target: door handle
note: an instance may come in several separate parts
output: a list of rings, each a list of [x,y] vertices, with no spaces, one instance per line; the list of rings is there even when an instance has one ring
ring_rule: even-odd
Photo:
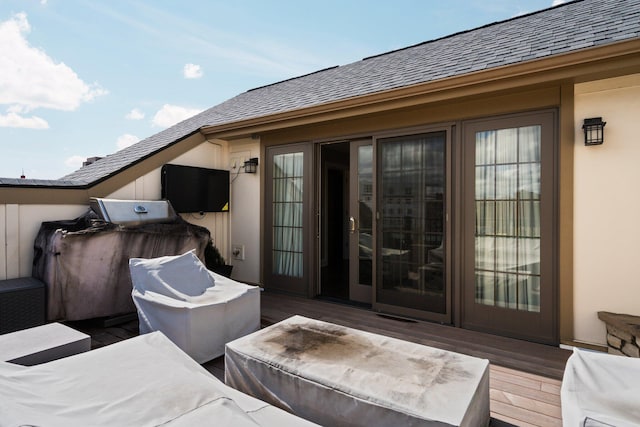
[[[356,231],[356,221],[354,217],[352,216],[350,217],[349,218],[349,229],[350,233],[355,233]]]

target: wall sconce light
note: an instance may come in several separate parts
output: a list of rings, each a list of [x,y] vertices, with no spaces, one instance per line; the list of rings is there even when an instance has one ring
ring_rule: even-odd
[[[602,145],[604,141],[604,137],[603,130],[607,122],[603,122],[601,117],[597,117],[595,118],[590,118],[584,119],[584,123],[582,127],[585,137],[585,145],[587,146],[596,145]]]
[[[258,158],[250,158],[250,159],[244,162],[244,167],[245,173],[249,173],[253,174],[256,173],[258,164]]]

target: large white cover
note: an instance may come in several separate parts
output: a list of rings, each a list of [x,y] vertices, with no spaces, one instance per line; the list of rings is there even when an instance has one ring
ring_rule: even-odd
[[[225,382],[232,387],[322,425],[360,426],[409,426],[413,425],[462,426],[487,426],[489,421],[489,362],[485,360],[301,317],[295,316],[227,344],[225,356]]]
[[[195,426],[213,425],[226,426],[305,426],[311,424],[279,409],[227,387],[186,355],[160,333],[156,332],[88,352],[36,366],[26,367],[0,362],[0,426],[15,426],[26,425],[56,427],[87,426]]]
[[[563,425],[567,427],[578,426],[606,426],[627,427],[640,425],[640,359],[582,350],[576,348],[568,360],[564,373],[561,391]]]
[[[47,285],[47,317],[49,321],[60,320],[72,321],[125,314],[135,311],[131,296],[131,283],[128,262],[131,257],[146,258],[181,254],[190,249],[196,248],[196,254],[203,257],[206,245],[210,240],[210,233],[206,228],[191,224],[178,218],[174,222],[160,224],[154,223],[131,227],[123,227],[110,223],[93,222],[94,214],[88,213],[76,220],[47,222],[42,224],[34,243],[34,255],[32,276],[41,280]]]
[[[177,345],[200,364],[224,354],[224,346],[228,342],[258,330],[260,325],[260,289],[230,279],[207,270],[192,250],[191,251],[179,256],[169,256],[150,259],[132,258],[129,263],[133,287],[132,296],[138,313],[140,334],[144,334],[153,331],[161,331]]]

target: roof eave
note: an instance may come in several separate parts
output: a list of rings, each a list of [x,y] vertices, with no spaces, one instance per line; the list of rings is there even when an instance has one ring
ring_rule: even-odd
[[[284,128],[311,124],[329,120],[379,112],[386,110],[401,108],[526,86],[542,84],[552,81],[567,81],[580,82],[595,78],[603,78],[626,74],[640,68],[640,37],[606,45],[587,48],[533,60],[491,68],[466,74],[398,88],[294,110],[212,126],[204,126],[201,130],[206,136],[224,139],[232,139]]]

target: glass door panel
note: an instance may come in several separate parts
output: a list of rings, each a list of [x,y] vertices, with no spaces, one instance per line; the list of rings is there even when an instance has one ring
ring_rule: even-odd
[[[380,215],[378,227],[376,303],[397,307],[400,314],[405,308],[422,317],[432,317],[423,313],[434,313],[441,319],[449,315],[449,293],[446,274],[446,195],[447,132],[441,131],[429,133],[382,139],[378,139],[378,190],[378,211]]]
[[[374,216],[373,171],[373,147],[370,139],[359,141],[352,141],[350,147],[351,154],[350,177],[351,194],[350,201],[350,287],[349,292],[351,300],[368,303],[372,302],[373,264],[373,220]]]
[[[273,220],[272,273],[276,275],[282,275],[299,278],[303,276],[303,186],[304,182],[303,171],[304,152],[277,154],[273,158],[273,164],[274,172],[272,181],[273,189],[272,207],[273,211]]]
[[[464,147],[463,161],[466,174],[464,200],[464,256],[462,323],[464,327],[545,343],[557,343],[554,259],[555,165],[555,112],[548,111],[493,119],[472,121],[464,124]]]
[[[475,248],[476,303],[513,309],[540,312],[539,294],[540,272],[540,177],[541,148],[540,143],[541,125],[476,132],[476,170],[475,197],[476,215]]]

